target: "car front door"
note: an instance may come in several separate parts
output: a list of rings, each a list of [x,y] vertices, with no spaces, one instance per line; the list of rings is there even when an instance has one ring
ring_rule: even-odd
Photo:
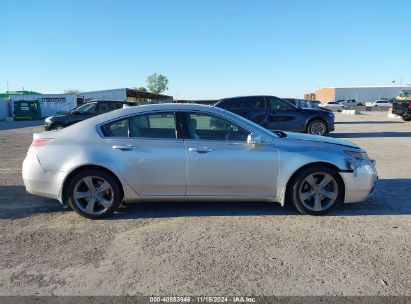
[[[226,119],[215,115],[197,112],[185,113],[187,130],[187,138],[185,144],[188,159],[186,196],[210,196],[251,198],[276,196],[275,192],[278,175],[278,151],[276,147],[267,144],[253,145],[247,143],[247,138],[250,132]]]
[[[268,96],[270,97],[266,97],[266,108],[268,112],[267,120],[267,124],[266,128],[272,130],[298,131],[301,131],[301,129],[304,124],[304,120],[302,120],[299,114],[300,110],[287,102],[279,98]]]
[[[101,128],[106,137],[106,144],[110,155],[118,170],[127,182],[139,196],[149,197],[156,196],[184,196],[186,191],[187,161],[186,151],[183,139],[177,139],[176,120],[175,112],[163,112],[161,113],[142,114],[119,120],[105,125]]]
[[[244,117],[264,127],[266,127],[267,122],[266,118],[267,116],[267,112],[265,108],[265,101],[263,96],[250,96],[252,97],[247,97],[233,98],[230,104],[230,108],[228,110],[239,115]]]

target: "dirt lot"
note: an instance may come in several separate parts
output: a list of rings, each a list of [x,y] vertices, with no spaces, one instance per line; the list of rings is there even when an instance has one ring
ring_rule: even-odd
[[[64,211],[57,201],[36,197],[25,193],[21,177],[21,164],[34,132],[43,130],[39,123],[0,122],[0,295],[11,295],[233,295],[411,295],[411,123],[386,118],[386,113],[374,113],[349,117],[338,113],[335,136],[358,143],[376,160],[380,178],[375,195],[364,203],[347,205],[328,216],[314,217],[299,215],[293,209],[262,203],[147,203],[129,206],[109,220],[92,221],[81,218],[71,211]]]

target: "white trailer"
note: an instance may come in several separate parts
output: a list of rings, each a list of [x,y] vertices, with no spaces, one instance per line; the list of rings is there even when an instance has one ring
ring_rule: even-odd
[[[66,112],[76,107],[77,105],[77,96],[69,94],[41,94],[37,95],[10,95],[10,105],[11,111],[13,114],[14,104],[15,101],[24,100],[28,100],[33,101],[37,100],[40,102],[41,114],[43,118],[54,115],[60,112]]]

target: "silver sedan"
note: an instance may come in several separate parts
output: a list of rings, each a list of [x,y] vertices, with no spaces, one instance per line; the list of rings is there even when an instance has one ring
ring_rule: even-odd
[[[351,142],[325,137],[278,131],[271,132],[233,113],[214,107],[191,104],[163,104],[125,108],[94,117],[59,131],[51,131],[33,135],[33,140],[23,164],[23,179],[27,191],[33,194],[58,199],[63,205],[69,205],[81,216],[94,219],[104,217],[114,212],[122,202],[149,200],[235,200],[279,202],[282,206],[289,202],[302,213],[314,215],[322,214],[343,203],[364,201],[373,191],[377,175],[374,163],[361,148]]]

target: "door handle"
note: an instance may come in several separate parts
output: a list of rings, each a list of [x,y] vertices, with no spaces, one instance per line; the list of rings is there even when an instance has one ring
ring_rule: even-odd
[[[127,151],[129,151],[133,150],[134,146],[130,145],[113,145],[112,148],[116,150]]]
[[[200,153],[202,154],[212,152],[213,150],[207,147],[204,147],[200,148],[189,148],[189,151]]]

